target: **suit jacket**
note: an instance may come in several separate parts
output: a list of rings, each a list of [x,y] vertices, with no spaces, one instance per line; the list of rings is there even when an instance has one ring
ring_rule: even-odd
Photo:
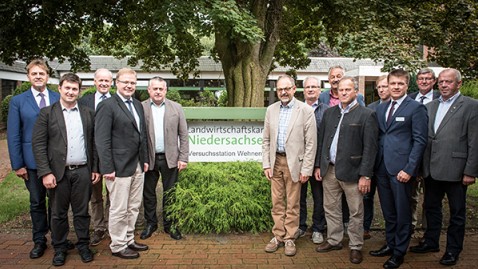
[[[462,95],[459,95],[446,114],[436,132],[434,130],[434,124],[439,104],[439,100],[435,100],[427,104],[429,118],[428,131],[428,141],[423,160],[423,177],[431,176],[433,179],[441,181],[462,181],[464,174],[469,176],[478,177],[478,101]]]
[[[144,163],[148,163],[147,138],[146,128],[143,108],[140,102],[132,97],[134,107],[140,119],[140,125],[138,126],[133,116],[121,98],[116,94],[103,101],[98,105],[95,117],[95,142],[99,157],[99,166],[101,174],[108,174],[114,172],[117,177],[128,177],[134,174],[139,162],[142,170]]]
[[[330,89],[329,89],[320,93],[319,98],[320,102],[324,104],[329,105],[330,99]],[[362,94],[358,94],[357,97],[357,101],[361,106],[365,106],[364,99],[363,95]]]
[[[91,93],[93,94],[88,94],[80,98],[78,101],[79,104],[84,106],[88,107],[94,111],[95,111],[95,93]]]
[[[393,114],[391,124],[387,127],[386,118],[386,111],[392,100],[379,104],[376,110],[379,128],[379,146],[376,163],[376,168],[383,160],[388,173],[396,176],[401,169],[411,176],[416,176],[418,168],[421,163],[427,140],[428,130],[427,126],[428,122],[427,110],[425,106],[407,96]]]
[[[178,166],[177,165],[178,161],[188,162],[189,150],[188,130],[185,116],[181,105],[171,100],[165,99],[164,129],[163,128],[164,136],[164,151],[167,163],[170,169]],[[151,106],[152,101],[149,99],[142,102],[148,133],[148,146],[149,158],[148,158],[150,165],[149,170],[153,170],[155,161],[155,141],[154,124]],[[179,147],[178,144],[178,138],[179,140]]]
[[[433,90],[433,100],[438,99],[440,96],[440,92],[436,90]],[[419,92],[417,91],[415,92],[413,92],[409,94],[407,95],[414,100],[415,100]]]
[[[316,123],[314,111],[310,106],[294,98],[295,102],[287,130],[285,143],[287,163],[293,181],[298,183],[300,174],[310,176],[312,175],[314,167],[314,159],[316,152],[317,142]],[[265,118],[262,149],[263,153],[263,168],[273,168],[276,158],[278,130],[280,107],[280,100],[267,108]]]
[[[7,123],[7,136],[9,153],[12,169],[17,170],[23,167],[30,169],[36,169],[36,165],[32,149],[32,135],[35,122],[40,112],[39,107],[30,89],[23,93],[13,97],[10,102]],[[60,97],[58,93],[48,90],[49,100],[51,105],[58,101]]]
[[[337,146],[337,152],[335,162],[336,179],[347,182],[358,182],[360,176],[372,177],[377,150],[378,128],[376,115],[375,111],[356,104],[348,113],[344,114],[340,127],[340,131]],[[323,176],[327,173],[330,160],[330,150],[335,133],[341,117],[341,111],[339,106],[335,106],[325,111],[320,130],[318,152],[315,162],[315,166],[321,168],[321,175]]]
[[[380,100],[376,100],[378,101],[375,101],[371,103],[366,107],[375,111],[380,103]]]
[[[66,165],[68,144],[67,133],[64,117],[60,101],[50,106],[42,109],[36,122],[34,127],[33,148],[34,155],[37,165],[37,173],[39,177],[52,173],[56,178],[58,183],[63,177]],[[84,140],[87,158],[87,164],[91,172],[98,172],[98,163],[94,141],[94,112],[88,108],[80,105],[78,106],[83,128]]]

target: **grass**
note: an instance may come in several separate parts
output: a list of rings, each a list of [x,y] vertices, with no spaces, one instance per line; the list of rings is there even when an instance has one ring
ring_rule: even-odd
[[[12,220],[18,216],[27,213],[29,210],[29,194],[23,181],[14,175],[14,172],[8,174],[4,180],[0,184],[0,223],[8,222],[8,221]]]

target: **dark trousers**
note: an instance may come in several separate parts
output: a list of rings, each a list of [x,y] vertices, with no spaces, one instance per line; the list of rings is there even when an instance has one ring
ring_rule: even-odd
[[[426,243],[433,247],[439,247],[439,242],[443,216],[442,211],[442,201],[445,195],[447,196],[450,213],[449,225],[447,231],[447,239],[446,252],[449,252],[455,255],[459,255],[463,248],[464,237],[465,235],[466,211],[466,196],[467,186],[463,185],[461,181],[455,182],[437,181],[430,177],[425,179],[425,192],[424,199],[427,222],[427,228],[424,235]]]
[[[74,170],[66,169],[63,178],[60,180],[57,179],[57,184],[56,188],[49,190],[52,210],[52,220],[51,224],[53,246],[56,251],[67,251],[67,240],[69,229],[68,212],[70,205],[73,213],[73,221],[74,227],[78,240],[76,244],[78,249],[86,248],[89,244],[89,234],[90,216],[88,210],[88,206],[92,191],[91,174],[87,166],[84,166]]]
[[[371,180],[370,192],[366,193],[363,197],[364,209],[364,231],[370,231],[374,215],[374,198],[376,190],[377,184],[377,180],[375,176],[374,175]]]
[[[313,177],[310,177],[308,181],[301,186],[300,207],[300,223],[299,228],[304,231],[308,230],[307,229],[307,223],[306,225],[307,217],[307,196],[309,181],[314,202],[313,207],[312,224],[312,228],[313,232],[325,232],[325,224],[326,226],[325,214],[323,204],[323,191],[322,182],[318,181]]]
[[[25,180],[25,184],[29,192],[30,206],[30,212],[32,223],[32,239],[34,243],[46,244],[47,240],[45,236],[49,232],[49,227],[51,214],[51,210],[49,204],[47,208],[46,199],[47,193],[42,181],[37,175],[37,170],[27,169],[28,176],[28,180]]]
[[[376,173],[378,191],[382,210],[385,221],[386,239],[387,245],[394,250],[394,255],[404,256],[406,253],[410,242],[412,221],[410,204],[412,183],[411,181],[404,183],[398,181],[395,175],[389,175],[382,161]]]
[[[178,169],[175,167],[170,169],[167,164],[164,154],[156,154],[155,160],[154,169],[146,172],[143,193],[144,216],[148,225],[157,225],[158,221],[156,212],[157,204],[156,188],[160,175],[163,183],[163,225],[165,230],[170,230],[173,220],[171,220],[167,211],[168,205],[171,204],[175,194],[171,191],[177,182],[178,176]]]

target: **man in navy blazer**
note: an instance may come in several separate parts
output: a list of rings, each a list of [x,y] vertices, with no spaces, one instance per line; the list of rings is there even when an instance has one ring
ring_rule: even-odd
[[[376,109],[379,127],[379,148],[376,161],[375,173],[377,177],[377,185],[382,209],[385,221],[386,235],[386,244],[381,249],[369,252],[373,256],[391,256],[384,264],[384,268],[398,268],[403,262],[410,240],[412,220],[411,215],[410,202],[412,183],[409,178],[416,176],[426,146],[428,131],[427,125],[428,121],[427,111],[424,105],[417,102],[406,95],[409,82],[409,73],[401,69],[397,69],[390,72],[388,76],[388,85],[392,100],[381,104]]]
[[[23,178],[26,186],[30,194],[30,213],[32,221],[32,230],[34,246],[30,253],[30,258],[34,259],[42,256],[47,246],[46,244],[47,240],[45,236],[48,232],[49,228],[49,214],[47,214],[46,197],[46,190],[41,181],[37,175],[37,168],[32,149],[32,142],[33,128],[41,108],[51,105],[59,100],[59,94],[47,89],[49,68],[43,60],[39,59],[35,59],[26,66],[28,79],[33,86],[29,90],[12,98],[10,102],[7,124],[7,135],[9,154],[12,168],[17,176]]]
[[[109,193],[106,189],[106,203],[104,207],[103,190],[103,183],[99,182],[98,184],[94,184],[92,188],[92,193],[90,203],[91,207],[91,222],[94,230],[90,243],[93,247],[97,245],[105,238],[108,222],[110,201],[109,200]],[[78,104],[88,107],[94,111],[98,108],[99,103],[111,97],[110,91],[113,80],[111,71],[105,68],[101,68],[95,71],[94,82],[96,90],[95,94],[89,94],[84,96],[78,100]]]

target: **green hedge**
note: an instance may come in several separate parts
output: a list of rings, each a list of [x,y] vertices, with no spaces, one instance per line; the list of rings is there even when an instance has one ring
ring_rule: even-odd
[[[181,172],[176,187],[175,200],[168,210],[173,218],[178,220],[178,228],[186,233],[211,233],[250,232],[254,233],[268,231],[272,228],[270,184],[264,176],[261,164],[257,162],[232,162],[228,163],[190,163],[187,169]]]

